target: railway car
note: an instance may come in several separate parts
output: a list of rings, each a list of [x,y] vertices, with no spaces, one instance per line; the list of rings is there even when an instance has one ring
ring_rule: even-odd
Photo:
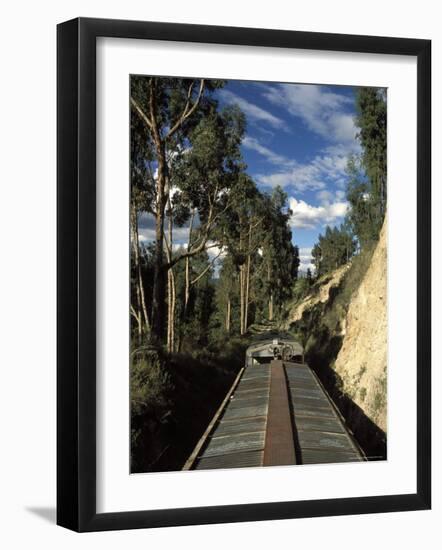
[[[274,337],[264,337],[253,344],[246,350],[246,367],[251,367],[255,365],[269,364],[272,360],[277,359],[299,363],[303,362],[303,349],[301,345],[288,334],[279,334]]]
[[[260,336],[246,351],[245,366],[239,373],[220,407],[182,469],[209,469],[288,465],[352,462],[366,461],[365,455],[357,443],[340,413],[316,375],[303,360],[304,352],[301,344],[285,333]]]

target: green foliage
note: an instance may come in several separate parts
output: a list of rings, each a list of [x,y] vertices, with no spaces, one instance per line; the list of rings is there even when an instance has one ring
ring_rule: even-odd
[[[146,465],[157,460],[161,452],[161,441],[157,440],[147,447],[146,434],[162,424],[170,413],[172,404],[171,399],[171,393],[174,388],[164,359],[158,350],[151,346],[139,347],[133,341],[130,365],[130,397],[131,419],[131,471],[143,470]]]
[[[333,229],[327,226],[324,235],[320,234],[318,242],[314,246],[312,250],[312,255],[317,277],[330,272],[349,262],[356,249],[356,242],[347,224],[342,224],[340,228],[334,227]]]
[[[290,328],[300,339],[306,347],[307,362],[327,381],[327,376],[332,374],[331,368],[339,352],[342,342],[342,321],[345,319],[352,296],[359,287],[371,262],[374,246],[362,250],[360,254],[354,256],[350,265],[338,285],[330,288],[329,299],[325,302],[319,302],[304,311],[301,319],[293,324]],[[316,293],[320,286],[327,283],[331,275],[324,275],[315,281],[308,291],[307,296]]]
[[[347,189],[346,194],[349,207],[344,224],[339,227],[331,228],[327,226],[324,235],[320,235],[312,250],[312,254],[317,277],[329,272],[348,262],[358,249],[370,248],[377,240],[385,216],[387,196],[387,159],[386,155],[387,121],[386,90],[373,88],[359,88],[355,97],[357,111],[356,124],[359,130],[358,135],[362,151],[359,156],[355,155],[349,158],[347,166]]]
[[[382,223],[384,214],[379,215],[379,200],[373,192],[371,183],[365,174],[363,166],[360,157],[353,156],[349,159],[347,167],[347,197],[350,207],[347,216],[347,222],[357,239],[361,248],[369,246],[378,239],[379,233]]]
[[[134,349],[131,354],[130,373],[130,384],[131,406],[132,414],[136,416],[140,415],[152,410],[167,407],[168,401],[167,394],[170,389],[170,378],[164,367],[165,363],[159,352],[155,348],[149,347],[135,348],[136,344],[133,344]]]
[[[305,278],[299,275],[299,248],[293,244],[287,193],[277,186],[271,194],[260,191],[246,170],[241,154],[241,144],[246,128],[246,118],[237,105],[220,107],[212,92],[223,85],[223,81],[179,78],[132,76],[131,81],[131,222],[134,228],[141,213],[154,223],[157,237],[154,244],[131,246],[131,333],[135,346],[142,346],[131,358],[132,445],[134,450],[134,470],[169,467],[169,446],[175,446],[185,453],[199,427],[195,425],[195,413],[204,423],[215,406],[218,393],[241,365],[249,327],[265,322],[280,323],[288,309],[284,307],[290,299],[296,302],[318,291],[319,285],[333,270],[352,261],[339,289],[332,289],[331,301],[307,310],[293,329],[307,350],[313,363],[332,364],[340,345],[339,326],[351,297],[366,270],[386,210],[386,98],[383,90],[361,89],[356,94],[357,116],[361,154],[350,159],[347,170],[347,197],[349,208],[345,222],[339,227],[326,227],[312,251],[315,268],[315,281],[309,269]],[[178,250],[173,239],[175,230],[188,225],[188,242]],[[150,331],[158,348],[142,347],[149,341]],[[161,349],[166,343],[166,320],[168,353],[163,355]],[[212,253],[217,248],[222,252],[216,262]],[[141,317],[143,299],[148,311]],[[203,402],[193,403],[196,394]],[[148,118],[140,116],[140,108]],[[193,434],[184,441],[185,434]]]
[[[292,293],[295,303],[301,301],[309,293],[312,282],[311,275],[310,277],[306,276],[307,277],[301,277],[296,280],[293,286]]]
[[[280,308],[284,302],[291,297],[292,282],[297,279],[300,262],[299,257],[299,247],[292,245],[292,234],[289,222],[292,214],[287,205],[287,195],[278,185],[273,192],[270,202],[268,225],[265,229],[265,235],[263,247],[263,258],[267,266],[267,283],[265,289],[267,296],[271,294],[276,306]]]
[[[225,209],[229,191],[237,184],[239,171],[243,168],[240,150],[240,145],[245,129],[245,122],[244,115],[237,108],[225,109],[220,112],[213,107],[187,135],[187,147],[180,152],[175,158],[173,168],[170,172],[171,183],[176,189],[172,202],[175,210],[182,209],[176,219],[180,224],[185,222],[191,210],[197,211],[201,225],[205,224],[211,216]],[[186,217],[183,212],[188,212]]]
[[[180,470],[221,402],[241,366],[247,341],[235,338],[218,348],[194,348],[190,353],[178,353],[168,357],[153,348],[143,348],[134,353],[131,365],[131,472]]]
[[[385,89],[369,88],[360,88],[356,94],[356,103],[357,113],[356,124],[359,129],[358,135],[362,150],[361,156],[352,156],[347,163],[347,199],[350,205],[347,219],[362,248],[377,240],[385,216],[387,201],[387,114],[386,93]]]
[[[379,232],[386,209],[387,191],[386,181],[387,173],[387,114],[386,89],[364,87],[358,89],[356,96],[356,106],[358,114],[356,121],[359,131],[359,139],[363,150],[362,159],[365,171],[370,181],[370,191],[374,208],[374,222],[377,226]]]

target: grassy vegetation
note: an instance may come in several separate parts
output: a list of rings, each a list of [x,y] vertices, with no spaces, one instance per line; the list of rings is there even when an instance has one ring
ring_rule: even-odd
[[[342,323],[346,316],[352,295],[358,289],[371,262],[375,247],[374,245],[365,249],[358,255],[354,257],[350,266],[338,285],[330,287],[329,298],[326,302],[315,304],[312,308],[305,310],[301,320],[295,324],[292,328],[296,333],[300,334],[306,345],[306,358],[310,365],[318,371],[328,371],[333,365],[342,344]],[[320,287],[330,280],[331,275],[327,274],[318,279],[311,288],[309,295],[313,296],[318,293]]]
[[[153,347],[144,347],[133,354],[131,366],[131,411],[132,415],[131,432],[131,472],[180,470],[219,406],[243,363],[245,349],[248,345],[248,338],[238,338],[225,341],[223,346],[218,348],[214,345],[206,349],[196,349],[192,354],[186,353],[169,355],[163,354]]]
[[[305,359],[318,375],[350,426],[367,455],[381,457],[386,456],[385,435],[364,413],[353,401],[355,396],[344,392],[343,382],[334,369],[334,364],[343,342],[343,334],[342,325],[345,319],[352,296],[359,287],[370,265],[374,251],[375,245],[364,248],[362,253],[353,258],[351,265],[338,284],[330,288],[328,301],[315,303],[312,307],[307,307],[304,311],[301,319],[290,326],[290,330],[295,334],[306,349]],[[299,299],[298,303],[309,297],[313,297],[318,293],[320,288],[330,280],[331,275],[327,274],[318,279],[303,298]],[[375,397],[374,408],[380,408],[385,405],[385,379],[378,382],[379,390]],[[358,386],[367,366],[361,366],[355,381],[355,391],[359,391],[361,400],[365,400],[367,389]]]

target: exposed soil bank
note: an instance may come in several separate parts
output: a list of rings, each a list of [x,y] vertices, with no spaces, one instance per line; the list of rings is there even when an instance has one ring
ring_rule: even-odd
[[[384,223],[379,242],[375,250],[369,267],[361,284],[351,300],[343,329],[344,335],[342,346],[336,359],[334,370],[342,380],[342,389],[364,412],[382,431],[387,432],[387,273],[386,224]]]
[[[387,240],[385,220],[379,241],[372,250],[367,250],[353,259],[351,264],[343,267],[317,281],[306,298],[297,304],[292,304],[287,314],[287,320],[284,327],[304,336],[306,343],[306,360],[317,373],[346,420],[368,457],[374,460],[386,458],[387,404]]]

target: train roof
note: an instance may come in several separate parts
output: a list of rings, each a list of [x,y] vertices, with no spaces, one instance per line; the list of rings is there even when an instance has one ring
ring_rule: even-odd
[[[365,457],[346,426],[342,417],[313,371],[305,364],[275,361],[272,366],[268,364],[248,367],[241,371],[218,411],[186,463],[183,469],[208,469],[252,467],[288,464],[280,461],[279,454],[273,454],[273,447],[280,443],[282,415],[285,408],[288,415],[284,424],[292,436],[282,442],[285,450],[291,446],[294,453],[292,464],[314,464],[364,461]],[[281,403],[280,397],[271,392],[271,384],[278,384],[277,371],[281,364],[286,375],[278,382],[285,385],[286,407]],[[278,423],[271,422],[276,418]]]
[[[262,350],[266,350],[273,345],[289,344],[293,350],[293,355],[303,355],[303,347],[293,336],[293,335],[287,332],[266,332],[255,337],[254,340],[247,349],[246,355],[249,356]]]

